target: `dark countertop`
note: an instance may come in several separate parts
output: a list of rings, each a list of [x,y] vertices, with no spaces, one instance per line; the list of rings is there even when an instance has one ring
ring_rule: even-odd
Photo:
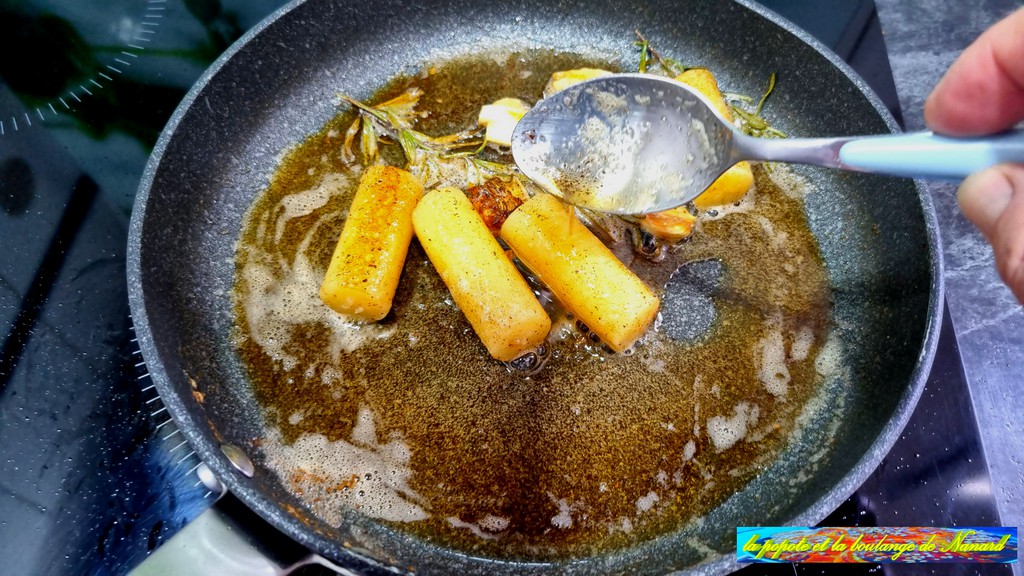
[[[1003,524],[1007,526],[1024,526],[1024,420],[1019,415],[1024,412],[1024,310],[1000,280],[995,268],[991,249],[973,226],[965,220],[956,205],[954,184],[931,183],[927,186],[932,194],[938,215],[944,250],[946,293],[950,314],[957,336],[991,474],[992,486]],[[985,29],[1024,3],[1017,0],[990,0],[968,4],[949,0],[876,0],[907,131],[924,129],[922,109],[925,98],[957,55]]]

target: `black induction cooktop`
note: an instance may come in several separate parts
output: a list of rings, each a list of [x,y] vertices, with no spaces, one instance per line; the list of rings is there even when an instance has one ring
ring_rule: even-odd
[[[211,0],[0,1],[0,418],[0,574],[124,574],[215,499],[194,475],[198,460],[172,425],[149,381],[134,344],[124,279],[127,227],[132,197],[156,135],[191,83],[230,42],[283,2]],[[999,520],[955,337],[947,317],[930,380],[905,432],[875,474],[822,525],[999,525]],[[875,8],[872,0],[773,0],[764,2],[828,44],[869,82],[898,119],[899,106]],[[743,574],[838,573],[1008,573],[1006,566],[829,566],[753,565]]]

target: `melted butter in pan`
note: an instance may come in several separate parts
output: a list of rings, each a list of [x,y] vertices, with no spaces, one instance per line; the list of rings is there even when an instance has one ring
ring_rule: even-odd
[[[659,292],[682,264],[712,260],[721,262],[721,276],[702,305],[713,306],[714,323],[697,341],[677,342],[655,327],[626,355],[605,354],[563,314],[555,316],[548,362],[531,377],[490,359],[416,241],[412,243],[391,314],[375,325],[359,326],[336,316],[316,296],[359,177],[340,163],[340,148],[350,116],[342,116],[287,154],[268,189],[250,211],[238,245],[235,295],[239,349],[271,428],[263,441],[265,461],[328,522],[341,522],[340,507],[350,507],[441,544],[469,552],[505,558],[552,559],[623,546],[680,527],[709,511],[748,482],[781,452],[801,411],[819,383],[814,364],[826,336],[829,307],[826,272],[803,215],[800,183],[791,179],[781,188],[783,168],[756,168],[756,191],[724,218],[703,218],[695,236],[659,263],[618,252],[632,269]],[[423,89],[424,130],[437,134],[473,125],[479,106],[508,95],[536,101],[551,71],[599,64],[570,56],[533,53],[512,55],[506,62],[480,58],[446,65],[420,77],[399,79],[381,93],[382,99],[415,84]]]

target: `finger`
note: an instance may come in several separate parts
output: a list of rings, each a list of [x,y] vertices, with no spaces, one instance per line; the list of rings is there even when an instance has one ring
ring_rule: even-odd
[[[962,183],[958,192],[958,201],[965,216],[974,223],[993,246],[997,267],[1002,278],[1020,302],[1024,304],[1024,164],[1003,164],[970,176]]]
[[[924,110],[925,122],[936,132],[964,136],[990,134],[1009,128],[1024,118],[1024,7],[996,24],[984,33],[959,56],[926,100]]]

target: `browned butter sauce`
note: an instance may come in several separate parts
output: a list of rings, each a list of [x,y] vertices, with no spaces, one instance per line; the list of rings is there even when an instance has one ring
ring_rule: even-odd
[[[628,249],[615,250],[659,295],[676,267],[688,262],[719,258],[724,271],[713,297],[717,317],[709,332],[697,342],[674,342],[657,323],[628,354],[606,354],[561,313],[555,313],[547,363],[534,375],[512,370],[490,358],[414,239],[391,313],[377,325],[357,326],[333,314],[316,296],[359,176],[341,163],[340,149],[351,115],[345,113],[285,154],[267,189],[251,209],[238,243],[235,293],[238,347],[272,431],[261,443],[265,461],[328,522],[340,522],[342,508],[353,508],[431,541],[477,555],[538,560],[571,557],[624,546],[679,528],[703,515],[756,476],[784,448],[799,414],[821,379],[814,366],[826,340],[829,303],[826,272],[804,217],[801,199],[807,185],[781,168],[756,167],[756,191],[718,217],[704,215],[695,235],[659,263],[633,257]],[[509,95],[535,102],[552,71],[609,64],[540,51],[444,63],[413,77],[395,79],[373,102],[415,85],[423,89],[421,130],[444,134],[473,125],[480,106]]]

